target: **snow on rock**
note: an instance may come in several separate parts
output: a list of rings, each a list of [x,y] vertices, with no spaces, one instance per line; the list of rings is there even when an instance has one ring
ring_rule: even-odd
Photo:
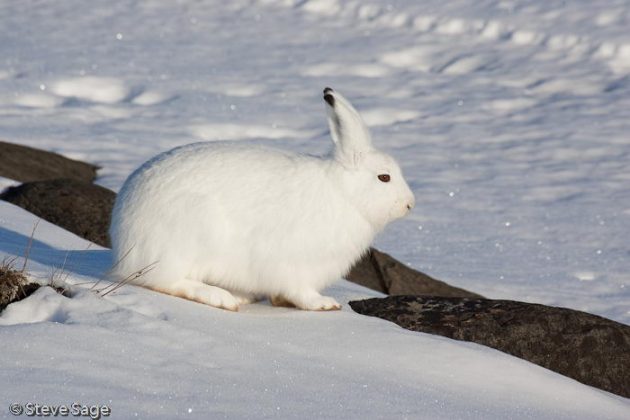
[[[0,193],[1,193],[7,188],[19,185],[21,183],[19,182],[8,178],[0,177]]]

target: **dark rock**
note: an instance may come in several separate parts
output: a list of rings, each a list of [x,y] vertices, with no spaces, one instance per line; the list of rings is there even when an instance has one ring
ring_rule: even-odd
[[[93,242],[106,247],[110,246],[108,232],[113,204],[116,196],[114,192],[100,186],[69,179],[57,179],[27,183],[10,188],[0,195],[0,199],[10,202],[46,220]]]
[[[450,297],[469,297],[473,298],[482,296],[463,289],[452,286],[411,268],[387,254],[372,248],[360,261],[359,260],[345,278],[353,282],[389,295],[426,295]]]
[[[630,327],[598,316],[574,310],[521,302],[500,300],[408,296],[393,296],[389,297],[350,302],[350,306],[358,313],[383,318],[410,330],[440,335],[454,339],[473,342],[488,346],[529,361],[584,383],[626,397],[630,397]]]
[[[10,304],[23,299],[29,296],[41,286],[39,284],[29,282],[22,272],[12,269],[9,264],[4,263],[0,265],[0,313]]]
[[[59,178],[63,178],[81,180],[87,182],[91,182],[95,179],[96,175],[97,166],[83,162],[70,159],[54,153],[20,145],[0,141],[0,176],[22,182],[28,182]]]

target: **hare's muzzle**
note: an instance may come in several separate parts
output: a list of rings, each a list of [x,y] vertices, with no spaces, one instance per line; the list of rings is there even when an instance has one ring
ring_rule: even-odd
[[[415,197],[412,195],[410,199],[407,200],[407,202],[406,207],[408,211],[412,210],[415,206]]]

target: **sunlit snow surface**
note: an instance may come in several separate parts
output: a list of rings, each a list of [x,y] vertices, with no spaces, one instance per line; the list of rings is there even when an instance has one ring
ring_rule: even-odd
[[[29,273],[44,279],[51,276],[53,266],[66,262],[56,278],[68,276],[68,282],[76,285],[73,299],[61,296],[46,286],[29,298],[9,306],[0,316],[0,340],[2,344],[0,413],[7,418],[10,403],[108,405],[115,418],[355,418],[498,419],[513,418],[542,419],[625,419],[630,409],[630,401],[587,386],[527,362],[483,346],[407,331],[383,320],[357,315],[345,304],[343,311],[316,313],[269,306],[268,302],[244,306],[237,314],[134,287],[127,287],[101,298],[89,287],[108,266],[110,252],[41,220],[30,250]],[[2,253],[12,255],[22,253],[37,218],[17,207],[0,201]],[[342,303],[379,294],[344,281],[327,291]]]
[[[388,227],[375,244],[408,264],[448,282],[491,297],[523,300],[582,309],[630,324],[630,31],[630,1],[377,1],[128,1],[1,2],[0,7],[0,138],[57,152],[101,165],[99,184],[117,190],[130,172],[149,157],[174,146],[201,140],[262,141],[307,153],[324,153],[330,147],[320,90],[330,85],[351,99],[371,126],[376,145],[397,157],[416,195],[417,207],[409,217]],[[112,396],[135,395],[119,412],[160,413],[190,415],[214,407],[216,415],[237,416],[256,400],[262,416],[282,415],[288,401],[302,401],[302,416],[346,417],[348,395],[379,405],[375,417],[390,407],[395,415],[432,418],[471,417],[574,417],[595,418],[585,407],[612,407],[607,415],[614,418],[616,403],[599,393],[494,352],[402,331],[379,321],[355,318],[351,313],[311,314],[255,306],[233,315],[130,287],[103,302],[86,294],[71,302],[42,291],[6,322],[58,321],[0,328],[3,343],[4,367],[27,381],[10,397],[58,400],[110,390]],[[97,278],[108,264],[109,252],[43,228],[35,233],[43,250],[30,267],[38,277],[63,264],[69,249],[76,262],[69,279],[77,283]],[[12,228],[16,210],[0,205],[0,254],[21,255],[32,228],[32,219]],[[340,297],[373,295],[344,283],[333,291]],[[376,346],[371,360],[347,361],[361,347]],[[504,380],[516,387],[505,397],[495,387]],[[401,360],[381,353],[388,339]],[[520,372],[509,379],[501,362]],[[235,356],[212,362],[214,354]],[[267,330],[272,349],[262,342]],[[543,397],[556,402],[531,404]],[[490,388],[476,389],[477,380]],[[171,389],[164,378],[174,378]]]

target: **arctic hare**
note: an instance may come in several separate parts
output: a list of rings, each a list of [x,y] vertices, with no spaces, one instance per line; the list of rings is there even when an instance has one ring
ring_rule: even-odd
[[[131,283],[220,308],[238,310],[239,304],[268,296],[274,304],[289,304],[305,310],[333,310],[341,307],[332,297],[323,296],[318,292],[343,276],[368,248],[374,237],[388,223],[407,214],[414,205],[414,197],[394,159],[373,147],[368,129],[355,109],[344,97],[327,87],[323,92],[334,149],[328,157],[314,157],[276,149],[233,142],[208,142],[185,145],[158,155],[133,172],[125,182],[115,202],[110,230],[115,264],[110,271],[115,278],[123,279],[153,264],[153,269],[140,276],[132,277]]]

